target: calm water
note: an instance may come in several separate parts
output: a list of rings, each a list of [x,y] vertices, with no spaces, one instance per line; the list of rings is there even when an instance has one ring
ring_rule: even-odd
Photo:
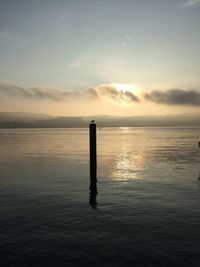
[[[136,266],[181,266],[200,266],[200,185],[197,181],[200,171],[200,151],[197,147],[197,143],[200,138],[200,128],[125,128],[117,129],[112,128],[98,130],[98,184],[97,205],[90,205],[89,200],[88,133],[87,129],[36,129],[14,130],[0,130],[0,234],[0,266]]]

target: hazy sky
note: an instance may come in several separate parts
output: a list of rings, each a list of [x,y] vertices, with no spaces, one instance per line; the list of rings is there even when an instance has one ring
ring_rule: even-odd
[[[112,111],[108,109],[102,110],[102,99],[97,113],[127,114],[143,114],[147,113],[147,105],[151,106],[150,113],[172,113],[197,110],[200,104],[190,100],[192,91],[195,95],[191,97],[196,100],[196,94],[200,93],[200,0],[56,0],[0,0],[0,95],[4,110],[22,110],[29,111],[26,106],[30,106],[30,111],[37,111],[38,100],[30,100],[21,96],[16,96],[16,89],[12,100],[11,90],[5,94],[5,82],[7,87],[19,87],[27,91],[33,87],[45,88],[61,91],[61,92],[78,90],[79,92],[86,91],[91,87],[100,92],[98,88],[107,85],[116,89],[114,84],[130,84],[137,85],[140,91],[149,92],[151,96],[140,94],[141,101],[137,101],[126,106],[122,103],[124,99],[120,99],[120,106],[105,102],[113,107]],[[54,102],[54,113],[65,114],[73,114],[73,104],[70,110],[65,110],[64,104],[57,101],[57,109]],[[185,95],[181,97],[190,99],[188,104],[186,100],[169,100],[172,94],[177,97],[177,91],[168,91],[177,89]],[[155,99],[161,93],[167,89],[164,96],[165,100]],[[134,86],[133,94],[140,97]],[[51,108],[41,109],[42,112],[49,112]],[[80,104],[88,101],[83,99],[79,97]],[[47,104],[47,100],[43,94],[43,100]],[[117,92],[122,89],[118,85]],[[127,89],[122,86],[123,92]],[[127,92],[131,92],[130,86]],[[40,99],[40,105],[44,107]],[[153,88],[156,92],[151,92]]]

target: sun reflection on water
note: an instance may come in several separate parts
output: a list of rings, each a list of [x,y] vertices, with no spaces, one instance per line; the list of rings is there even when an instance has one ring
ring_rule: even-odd
[[[146,151],[147,145],[144,135],[139,132],[135,132],[135,130],[133,135],[133,129],[128,127],[120,127],[112,131],[112,139],[110,135],[111,130],[105,130],[100,133],[104,135],[104,143],[101,143],[102,136],[99,136],[99,153],[98,157],[99,163],[99,174],[100,176],[109,178],[116,181],[129,181],[135,179],[142,179],[144,176],[144,169],[146,169],[147,159]]]
[[[144,163],[144,159],[142,154],[134,154],[131,152],[126,152],[119,155],[117,156],[115,160],[115,165],[112,171],[112,175],[113,179],[118,180],[135,179],[139,179],[141,178],[140,174],[143,169]]]

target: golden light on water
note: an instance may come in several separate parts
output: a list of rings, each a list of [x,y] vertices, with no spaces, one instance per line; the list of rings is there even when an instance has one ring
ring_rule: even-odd
[[[116,160],[115,165],[113,170],[112,175],[115,180],[119,180],[122,181],[132,179],[140,179],[141,177],[140,173],[143,168],[144,164],[144,158],[142,154],[135,154],[128,152],[124,152],[116,158]]]
[[[145,162],[145,149],[144,145],[141,145],[141,143],[139,147],[138,145],[134,143],[130,146],[130,143],[127,143],[126,137],[124,137],[124,142],[122,137],[121,142],[121,147],[115,158],[112,170],[112,176],[114,180],[122,181],[126,181],[132,179],[141,179],[142,177],[141,173],[144,168]],[[130,132],[130,128],[128,127],[121,127],[120,130],[122,131],[122,135],[127,134],[127,136]]]

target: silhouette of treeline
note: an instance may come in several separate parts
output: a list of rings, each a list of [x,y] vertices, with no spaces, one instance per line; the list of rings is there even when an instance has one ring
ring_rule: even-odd
[[[22,113],[6,113],[0,112],[0,128],[81,128],[88,127],[89,122],[94,119],[95,119],[99,127],[164,127],[187,126],[200,126],[200,114],[182,114],[176,115],[154,116],[132,116],[126,117],[98,115],[98,116],[72,117],[59,117],[46,115],[42,114]]]

